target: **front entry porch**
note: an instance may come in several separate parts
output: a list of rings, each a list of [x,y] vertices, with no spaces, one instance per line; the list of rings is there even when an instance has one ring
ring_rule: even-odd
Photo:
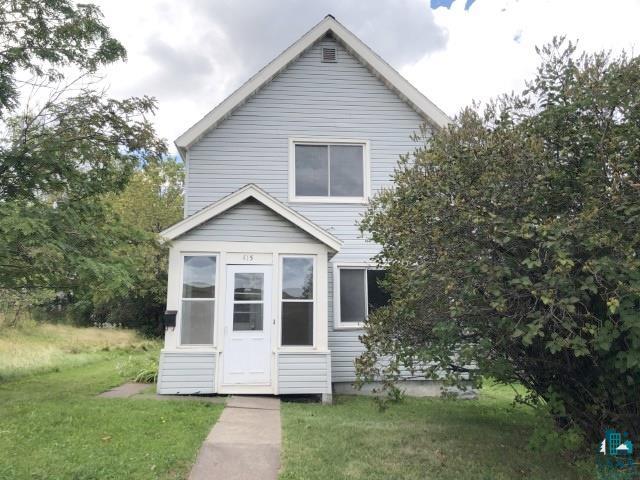
[[[238,252],[239,245],[234,243],[177,241],[173,244],[170,255],[169,294],[176,311],[176,325],[165,332],[165,346],[161,353],[158,393],[165,394],[219,393],[224,394],[331,394],[331,365],[328,347],[327,303],[327,250],[319,245],[289,244],[243,244],[244,252]]]
[[[340,243],[329,234],[254,186],[248,186],[165,231],[165,239],[172,241],[169,258],[167,310],[175,313],[175,324],[166,329],[164,347],[161,353],[158,394],[222,393],[227,394],[331,394],[331,364],[328,346],[328,259],[338,250]]]

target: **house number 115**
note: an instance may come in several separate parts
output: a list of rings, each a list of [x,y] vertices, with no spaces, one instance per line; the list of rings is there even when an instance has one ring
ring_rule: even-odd
[[[248,254],[244,254],[243,257],[243,261],[249,262],[253,262],[254,260],[254,255]]]

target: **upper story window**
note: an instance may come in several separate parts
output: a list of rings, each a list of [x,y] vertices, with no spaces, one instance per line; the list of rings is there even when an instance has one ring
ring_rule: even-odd
[[[369,195],[368,154],[368,143],[364,141],[314,141],[292,140],[290,146],[290,201],[314,202],[353,203],[365,203]]]

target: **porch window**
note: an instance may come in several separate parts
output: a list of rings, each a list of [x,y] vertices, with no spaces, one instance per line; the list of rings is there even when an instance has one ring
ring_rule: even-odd
[[[366,143],[337,143],[316,143],[293,141],[291,146],[292,150],[291,186],[291,201],[333,202],[344,202],[349,203],[365,201],[367,196],[366,153]]]
[[[182,345],[213,345],[213,333],[216,287],[216,256],[194,255],[192,256],[184,256],[183,267],[181,312],[181,331],[180,336]]]
[[[281,341],[282,346],[312,346],[314,340],[313,336],[314,322],[314,259],[310,257],[283,257],[281,301],[282,308],[281,315],[282,332]]]
[[[389,302],[389,294],[381,287],[380,282],[384,279],[385,271],[377,269],[367,268],[339,267],[338,271],[337,294],[338,292],[336,318],[338,327],[360,327],[369,313]]]

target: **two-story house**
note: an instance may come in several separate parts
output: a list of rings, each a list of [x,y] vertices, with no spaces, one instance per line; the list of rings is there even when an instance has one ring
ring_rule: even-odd
[[[325,18],[175,141],[186,167],[185,218],[162,233],[170,245],[167,310],[176,312],[175,327],[167,328],[161,356],[158,393],[321,394],[327,400],[336,384],[348,385],[355,380],[355,360],[364,349],[358,337],[368,310],[386,301],[377,281],[382,274],[371,260],[379,248],[362,236],[357,225],[373,193],[391,185],[391,175],[400,155],[416,148],[410,137],[423,123],[438,129],[450,121],[446,115],[331,15]]]

